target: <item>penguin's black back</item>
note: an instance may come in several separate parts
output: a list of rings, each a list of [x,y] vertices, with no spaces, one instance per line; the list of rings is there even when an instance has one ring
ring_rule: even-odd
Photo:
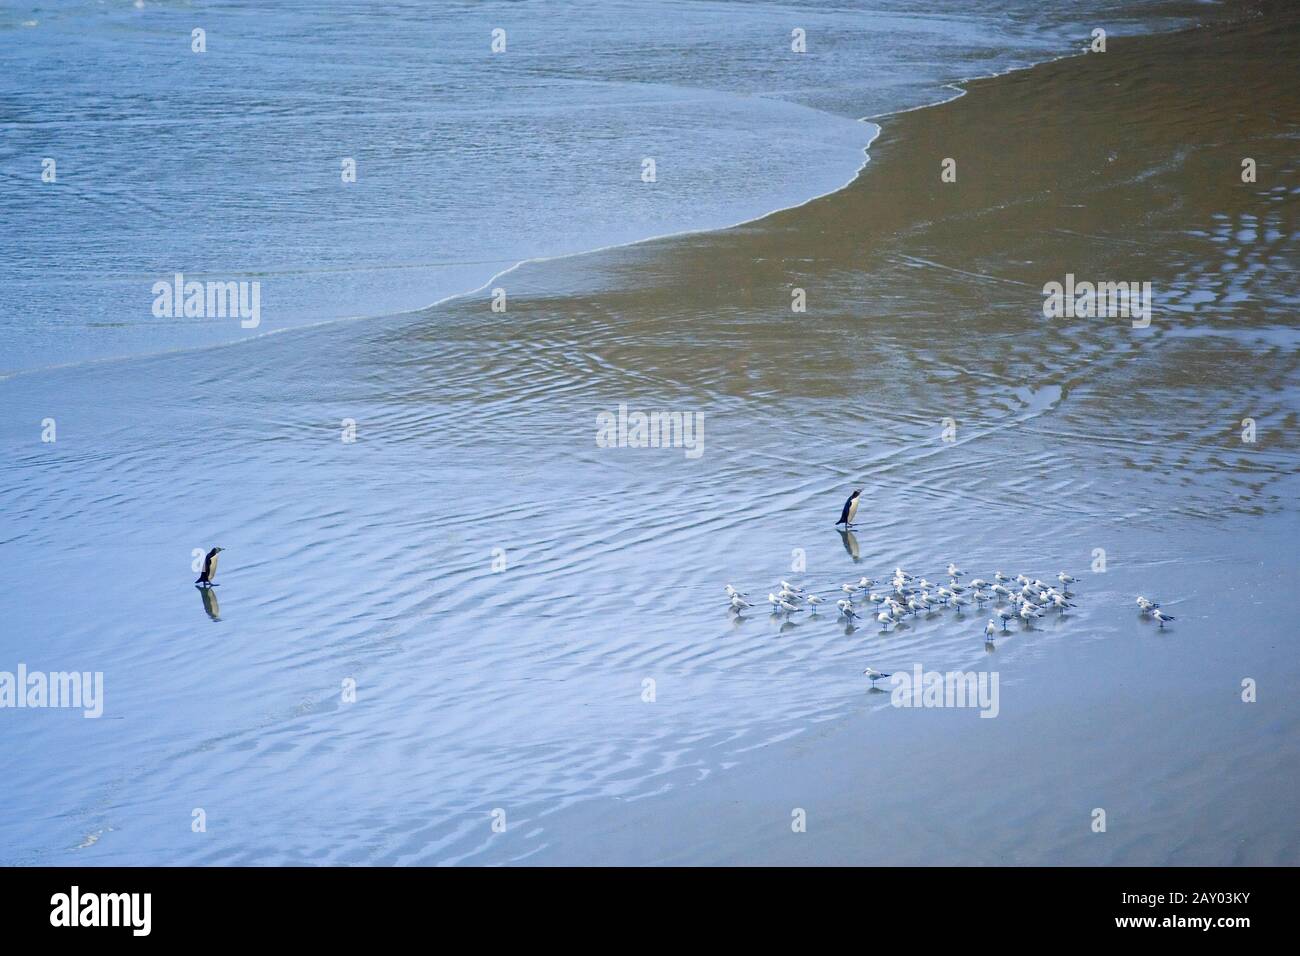
[[[841,516],[837,524],[847,524],[849,517],[849,511],[855,496],[851,495],[844,504]]]
[[[211,564],[213,558],[217,552],[216,548],[212,548],[205,556],[201,573],[199,578],[195,583],[202,583],[210,580]]]

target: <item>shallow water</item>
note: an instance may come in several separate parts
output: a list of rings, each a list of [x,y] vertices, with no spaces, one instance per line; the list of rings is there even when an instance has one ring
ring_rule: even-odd
[[[1100,129],[1084,157],[1123,171],[1081,183],[1059,204],[1048,151],[1033,191],[1009,183],[929,208],[903,185],[932,136],[974,144],[969,128],[1000,123],[1006,142],[963,152],[963,171],[1022,153],[1039,134],[1008,122],[1044,95],[1080,95],[1064,65],[1051,77],[1004,78],[973,119],[887,124],[878,160],[850,190],[746,228],[522,267],[509,277],[510,311],[494,314],[484,294],[424,312],[306,329],[245,344],[14,376],[3,390],[1,669],[103,671],[105,717],[50,710],[5,711],[0,842],[6,863],[780,862],[783,852],[741,818],[710,809],[766,799],[778,806],[812,766],[898,768],[900,794],[871,811],[910,843],[855,843],[849,825],[811,862],[987,862],[994,846],[1018,862],[1181,862],[1191,831],[1209,862],[1295,862],[1291,798],[1250,819],[1197,743],[1235,741],[1233,775],[1252,805],[1298,767],[1296,708],[1179,714],[1222,669],[1224,698],[1257,671],[1274,702],[1294,697],[1296,658],[1268,593],[1294,579],[1295,345],[1294,176],[1184,208],[1132,198],[1184,194],[1201,158],[1168,167],[1168,143],[1186,114],[1157,103],[1113,165]],[[830,612],[785,622],[760,608],[729,616],[721,587],[729,580],[759,601],[782,577],[826,589],[901,565],[936,581],[950,559],[974,573],[1078,574],[1078,609],[995,641],[1008,686],[988,758],[1019,769],[1011,784],[979,775],[967,729],[917,731],[863,687],[862,667],[984,668],[983,614],[943,611],[890,629],[848,629]],[[1096,796],[1057,775],[1072,758],[1119,776],[1149,766],[1152,790],[1180,811],[1145,817],[1099,860],[1053,827]],[[1042,322],[1040,284],[1073,268],[1157,279],[1163,308],[1148,331],[1109,321]],[[704,451],[597,447],[597,416],[619,407],[704,414]],[[922,826],[952,809],[953,792],[899,769],[908,752],[962,760],[974,828]],[[1130,686],[1113,711],[1095,705],[1124,666],[1161,669],[1150,697]],[[226,547],[215,595],[193,589],[192,549]],[[1089,87],[1098,98],[1142,94],[1142,66],[1117,68]],[[1125,737],[1137,713],[1169,729],[1162,746],[1187,748],[1179,761]],[[1131,606],[1148,589],[1180,618],[1163,636]],[[848,487],[868,489],[852,536],[831,527]],[[1277,149],[1289,132],[1283,120],[1239,129],[1254,147]],[[1097,742],[1084,752],[1074,729],[1082,713],[1097,723]],[[1260,422],[1260,441],[1243,446],[1237,422],[1248,413]],[[792,316],[790,287],[809,289],[810,312]],[[508,842],[490,829],[496,808],[508,817]],[[728,837],[690,843],[705,821]],[[39,442],[43,418],[57,420],[58,441]],[[843,799],[830,771],[816,797]],[[1106,549],[1110,570],[1090,574],[1095,548]],[[207,813],[207,833],[190,832],[195,807]]]
[[[854,2],[827,14],[814,5],[623,2],[579,3],[393,3],[357,10],[302,2],[192,9],[165,4],[39,3],[0,15],[0,41],[8,66],[0,81],[0,285],[0,372],[236,340],[343,316],[393,314],[476,288],[520,260],[582,251],[671,233],[728,226],[842,187],[860,167],[875,127],[859,117],[945,99],[951,81],[1021,66],[1079,49],[1090,17],[1104,16],[1114,32],[1165,28],[1187,20],[1187,9],[1165,3],[1126,8],[1059,0],[973,14],[965,3],[927,4],[922,17],[907,3]],[[178,273],[192,280],[260,282],[260,323],[155,316],[153,285]],[[792,28],[811,36],[807,54],[790,52]],[[191,53],[191,30],[205,29],[206,53]],[[504,53],[489,49],[494,28],[507,30]],[[356,160],[356,182],[343,183],[343,159]],[[641,181],[646,157],[656,160],[656,182]],[[56,162],[54,184],[39,179],[46,158]]]

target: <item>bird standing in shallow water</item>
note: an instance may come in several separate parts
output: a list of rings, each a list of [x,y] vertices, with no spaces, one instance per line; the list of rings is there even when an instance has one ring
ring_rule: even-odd
[[[857,513],[861,491],[862,490],[858,489],[853,491],[844,504],[840,518],[836,525],[843,525],[847,528],[851,528]]]
[[[214,547],[205,556],[201,573],[195,584],[201,587],[209,587],[216,586],[214,580],[218,564],[218,556],[224,549],[220,547]]]

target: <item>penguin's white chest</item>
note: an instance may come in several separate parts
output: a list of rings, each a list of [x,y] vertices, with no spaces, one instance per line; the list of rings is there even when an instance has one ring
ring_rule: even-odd
[[[848,512],[848,520],[851,524],[855,519],[857,513],[860,500],[860,497],[856,497],[850,502]]]

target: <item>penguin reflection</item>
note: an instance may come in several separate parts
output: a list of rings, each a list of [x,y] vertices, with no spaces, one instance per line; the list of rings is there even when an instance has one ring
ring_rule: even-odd
[[[197,587],[201,596],[204,610],[213,621],[220,621],[220,609],[218,600],[214,589],[209,587]]]
[[[860,562],[860,548],[858,540],[853,531],[849,530],[840,530],[839,532],[845,549],[855,564]]]

